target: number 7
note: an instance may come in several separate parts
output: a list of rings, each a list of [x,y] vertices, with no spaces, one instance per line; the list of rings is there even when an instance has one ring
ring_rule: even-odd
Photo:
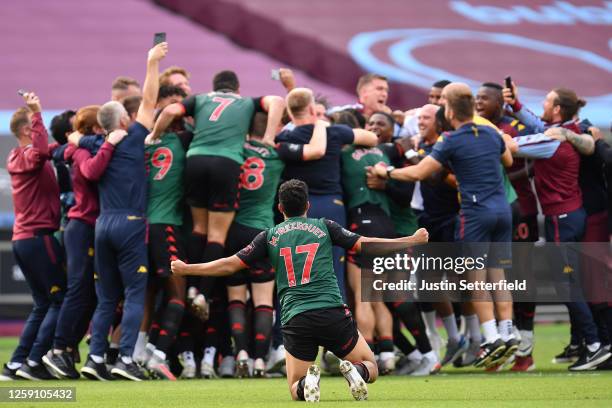
[[[225,98],[216,96],[212,98],[212,101],[215,102],[219,103],[219,104],[214,110],[210,116],[208,121],[217,121],[220,117],[224,110],[236,100],[231,98]]]
[[[308,253],[307,255],[302,273],[301,284],[306,284],[310,282],[311,271],[314,261],[315,256],[319,246],[319,242],[310,244],[300,245],[296,247],[296,254]],[[291,247],[284,247],[280,249],[280,255],[283,257],[287,274],[289,288],[297,285],[292,259]]]

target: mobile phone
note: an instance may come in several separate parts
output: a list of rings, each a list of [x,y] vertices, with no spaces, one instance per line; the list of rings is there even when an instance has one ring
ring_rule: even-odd
[[[505,87],[511,90],[511,92],[513,89],[512,84],[512,80],[511,76],[506,76],[505,79]],[[512,92],[512,96],[514,97],[514,93]]]
[[[27,92],[27,91],[23,89],[19,89],[17,92],[20,96],[24,96]]]
[[[274,80],[280,81],[280,70],[278,69],[272,69],[271,72],[271,79]]]
[[[166,33],[164,32],[154,33],[154,46],[166,41]]]

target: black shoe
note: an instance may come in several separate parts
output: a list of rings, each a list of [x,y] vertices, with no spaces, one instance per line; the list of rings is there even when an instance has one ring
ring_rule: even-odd
[[[74,363],[72,359],[72,354],[65,351],[63,351],[59,354],[55,354],[53,351],[49,351],[42,359],[48,370],[58,378],[79,379],[81,375],[76,371]]]
[[[571,345],[566,346],[562,352],[553,358],[552,363],[559,364],[571,363],[575,362],[579,359],[581,354],[583,354],[583,347],[576,345],[569,344]]]
[[[92,360],[91,356],[88,356],[87,360],[84,366],[81,368],[80,373],[85,377],[92,380],[107,381],[113,380],[112,376],[109,373],[104,362],[100,363],[97,363]]]
[[[493,359],[487,364],[487,368],[496,365],[502,365],[515,354],[518,349],[520,342],[517,338],[512,338],[505,342],[505,348],[502,352],[497,359]]]
[[[608,350],[601,346],[595,351],[591,352],[585,347],[585,351],[576,362],[569,367],[569,371],[582,371],[594,369],[600,364],[606,362],[612,355]]]
[[[81,362],[81,358],[79,350],[77,344],[77,347],[73,349],[71,353],[72,357],[72,361],[76,364],[82,363]]]
[[[31,366],[25,362],[16,372],[16,374],[19,378],[29,380],[35,381],[46,380],[50,380],[55,379],[47,370],[43,364],[39,364],[35,366]]]
[[[124,363],[120,357],[115,365],[111,370],[111,373],[115,378],[131,380],[132,381],[143,381],[147,379],[140,367],[136,363],[132,361],[128,364]]]
[[[602,363],[597,366],[596,370],[612,370],[612,357],[611,357],[606,360],[606,361]]]
[[[21,379],[16,375],[17,368],[13,369],[10,369],[6,363],[3,366],[2,372],[0,375],[0,381],[9,381]]]
[[[499,337],[495,342],[491,343],[483,343],[480,348],[477,358],[473,364],[476,367],[483,367],[491,365],[491,362],[498,360],[503,356],[506,348],[505,343]]]
[[[106,354],[106,361],[109,366],[113,366],[116,364],[119,354],[119,349],[115,348],[109,348]]]

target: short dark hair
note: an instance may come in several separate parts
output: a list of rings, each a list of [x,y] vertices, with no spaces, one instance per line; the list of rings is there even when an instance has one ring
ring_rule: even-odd
[[[492,88],[497,90],[501,92],[503,89],[503,88],[500,84],[492,82],[484,82],[481,86],[481,87]]]
[[[142,97],[138,95],[128,97],[123,101],[123,105],[127,112],[130,117],[138,112],[139,107],[142,101]]]
[[[553,104],[555,106],[560,106],[560,113],[562,121],[565,122],[571,120],[578,113],[579,109],[586,105],[586,101],[583,99],[578,97],[575,91],[567,88],[560,87],[553,89],[557,96]]]
[[[213,79],[213,91],[225,90],[229,90],[234,92],[238,91],[239,87],[239,82],[237,74],[233,71],[227,70],[216,73]]]
[[[302,215],[306,212],[308,203],[308,187],[302,180],[292,179],[281,184],[278,195],[279,201],[283,208],[284,214],[289,217],[293,217]]]
[[[395,118],[394,120],[393,116],[386,112],[382,111],[376,111],[370,115],[370,117],[376,114],[384,116],[388,122],[391,127],[393,128],[396,123]]]
[[[71,118],[75,116],[76,112],[72,110],[66,110],[60,114],[53,117],[51,121],[50,126],[51,135],[55,141],[61,144],[67,143],[67,138],[66,133],[69,133],[73,131],[73,127],[70,122]]]
[[[344,125],[348,126],[353,129],[360,128],[360,124],[354,112],[350,110],[343,110],[335,113],[331,117],[331,122],[336,125]]]
[[[173,96],[180,96],[184,98],[188,96],[187,95],[185,91],[181,88],[177,86],[171,85],[161,85],[159,88],[158,97],[157,102],[158,102],[163,99],[166,98]]]
[[[445,107],[443,104],[437,111],[435,117],[436,121],[437,133],[440,134],[443,132],[452,131],[453,129],[449,122],[446,120],[445,113]]]
[[[433,83],[432,87],[437,88],[443,89],[445,86],[451,83],[451,81],[447,80],[440,80]]]

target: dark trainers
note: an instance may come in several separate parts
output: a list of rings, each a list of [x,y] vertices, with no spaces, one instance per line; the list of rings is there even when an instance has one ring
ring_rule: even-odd
[[[111,374],[116,378],[121,379],[125,379],[133,381],[143,381],[147,379],[142,370],[133,360],[129,363],[124,363],[120,356],[115,365],[111,370]]]
[[[596,369],[599,370],[612,370],[612,357],[610,357],[604,362],[598,365]]]
[[[113,380],[112,376],[109,373],[104,362],[98,363],[92,360],[91,356],[88,356],[87,360],[84,366],[81,368],[80,373],[85,377],[92,380],[107,381]]]
[[[46,355],[42,357],[43,362],[49,371],[54,374],[57,378],[80,379],[80,374],[76,371],[74,363],[72,359],[72,354],[65,351],[63,351],[59,354],[55,354],[53,351],[49,351]]]
[[[594,369],[600,364],[606,362],[612,355],[606,348],[601,346],[593,352],[591,352],[585,347],[585,351],[576,362],[569,367],[569,371],[584,371]]]
[[[495,342],[491,343],[484,343],[480,346],[480,350],[478,354],[476,359],[473,364],[476,367],[483,367],[490,366],[492,362],[499,360],[504,354],[506,347],[504,342],[499,337]]]
[[[515,338],[512,338],[505,342],[505,348],[502,354],[496,359],[491,359],[487,367],[498,365],[502,366],[507,361],[515,354],[518,349],[520,341]]]
[[[44,380],[50,380],[55,379],[47,370],[43,364],[39,364],[35,366],[31,366],[25,362],[16,372],[16,376],[22,379],[37,381]]]
[[[19,368],[12,369],[7,366],[6,362],[3,366],[3,367],[2,371],[0,375],[0,381],[10,381],[20,379],[16,374],[17,369]]]
[[[566,346],[563,351],[552,359],[552,363],[559,364],[572,363],[578,360],[580,356],[583,352],[583,347],[576,345],[569,344],[571,345]]]

